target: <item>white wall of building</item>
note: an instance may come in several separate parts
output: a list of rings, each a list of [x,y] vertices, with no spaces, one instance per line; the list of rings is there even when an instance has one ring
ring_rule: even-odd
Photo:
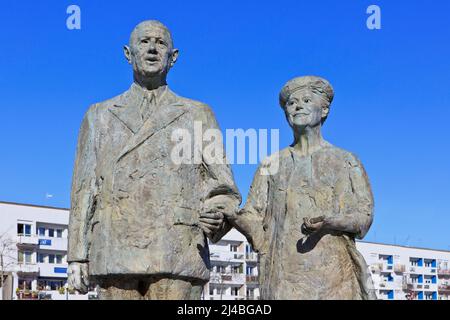
[[[358,240],[357,247],[364,257],[371,271],[372,277],[379,299],[404,300],[408,299],[423,300],[448,300],[450,293],[450,285],[449,281],[450,273],[450,251],[435,250],[429,249],[409,247],[359,241]]]
[[[54,299],[87,299],[87,295],[61,295],[57,288],[65,285],[67,278],[67,241],[69,217],[69,210],[61,208],[56,208],[0,202],[0,234],[14,241],[12,257],[5,260],[6,271],[11,271],[13,275],[13,295],[16,300],[26,292],[39,292],[49,295]],[[15,293],[19,290],[19,296]]]

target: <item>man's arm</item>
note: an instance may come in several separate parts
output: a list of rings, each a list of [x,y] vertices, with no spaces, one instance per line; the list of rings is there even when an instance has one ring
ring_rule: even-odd
[[[69,264],[76,263],[88,263],[89,259],[88,254],[90,243],[89,234],[89,230],[93,214],[95,213],[97,192],[95,168],[96,170],[95,137],[95,132],[92,117],[96,109],[91,107],[84,117],[79,133],[77,148],[76,157],[72,182],[71,199],[71,207],[69,225],[68,248],[68,254],[67,259]]]
[[[209,238],[213,242],[219,241],[232,227],[224,217],[227,215],[234,215],[237,211],[241,202],[241,196],[235,184],[232,171],[230,166],[227,162],[224,148],[223,141],[213,141],[202,143],[202,166],[206,174],[206,186],[204,204],[204,209],[200,216],[200,222],[202,227]],[[207,130],[217,130],[220,134],[220,130],[214,115],[208,106],[203,105],[203,117],[202,121],[204,137]],[[215,144],[215,149],[222,151],[212,159],[209,153],[212,149],[205,146],[211,146],[211,142]]]

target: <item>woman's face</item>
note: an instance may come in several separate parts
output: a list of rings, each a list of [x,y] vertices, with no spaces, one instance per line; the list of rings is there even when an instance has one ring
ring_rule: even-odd
[[[286,103],[285,108],[286,117],[289,123],[292,128],[297,127],[297,128],[314,127],[321,124],[324,111],[323,106],[324,102],[321,97],[314,93],[309,89],[304,89],[298,90],[292,93]]]

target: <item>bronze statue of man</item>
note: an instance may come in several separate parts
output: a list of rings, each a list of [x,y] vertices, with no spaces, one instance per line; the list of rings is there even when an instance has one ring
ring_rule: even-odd
[[[174,48],[171,33],[161,22],[151,20],[140,23],[132,32],[128,46],[123,47],[126,58],[133,68],[134,82],[129,90],[118,96],[90,107],[85,116],[80,130],[72,186],[68,252],[69,272],[69,285],[82,292],[86,292],[90,282],[98,285],[100,299],[200,299],[203,285],[208,281],[210,264],[207,238],[214,242],[219,240],[231,227],[223,215],[236,211],[240,203],[240,195],[235,185],[231,169],[228,164],[210,164],[206,161],[176,164],[171,157],[171,152],[177,141],[172,141],[173,130],[182,129],[194,135],[194,123],[201,123],[202,130],[219,129],[210,107],[202,103],[181,97],[171,91],[166,82],[167,73],[177,60],[178,50]]]
[[[249,240],[260,255],[260,282],[262,299],[375,299],[372,281],[364,259],[355,247],[355,238],[363,238],[371,225],[373,217],[373,198],[367,175],[361,163],[355,155],[332,145],[322,138],[321,128],[328,116],[334,93],[329,81],[313,76],[295,78],[286,83],[280,93],[280,104],[293,131],[294,141],[292,145],[271,156],[263,162],[256,173],[244,208],[236,215],[228,218]],[[269,168],[278,168],[273,173]]]

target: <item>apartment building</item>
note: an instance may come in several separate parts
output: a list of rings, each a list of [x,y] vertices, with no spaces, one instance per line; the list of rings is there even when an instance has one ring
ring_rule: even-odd
[[[449,300],[450,294],[450,251],[428,249],[358,241],[357,247],[364,257],[370,269],[378,298],[385,300]]]
[[[244,236],[233,228],[223,239],[214,244],[209,243],[211,266],[212,266],[210,282],[204,286],[203,300],[251,300],[259,299],[258,276],[258,271],[257,267],[258,259],[258,255],[254,252]]]
[[[7,254],[4,258],[4,271],[8,272],[12,285],[8,290],[13,290],[7,293],[3,292],[4,297],[8,296],[14,299],[88,299],[89,295],[79,295],[66,289],[67,277],[67,242],[69,215],[69,210],[65,209],[4,202],[0,202],[0,227],[1,245],[10,247]]]
[[[0,202],[0,248],[8,242],[12,245],[9,254],[5,255],[3,263],[4,279],[4,288],[0,292],[0,298],[9,299],[82,299],[95,298],[96,294],[93,290],[87,295],[80,295],[65,289],[67,281],[67,240],[69,216],[69,209]],[[356,242],[357,247],[364,257],[370,270],[378,298],[390,300],[450,300],[450,251],[427,249],[360,241]],[[218,242],[214,244],[210,243],[211,277],[210,282],[204,286],[203,299],[210,300],[232,300],[259,299],[260,295],[258,284],[258,257],[242,234],[233,229]]]

